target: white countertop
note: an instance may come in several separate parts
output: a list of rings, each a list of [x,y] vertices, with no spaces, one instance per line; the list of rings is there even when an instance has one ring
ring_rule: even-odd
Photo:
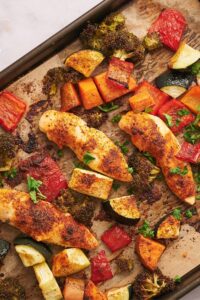
[[[38,45],[84,13],[102,1],[98,0],[0,0],[0,71],[1,71]],[[200,286],[182,298],[182,300],[200,300]]]

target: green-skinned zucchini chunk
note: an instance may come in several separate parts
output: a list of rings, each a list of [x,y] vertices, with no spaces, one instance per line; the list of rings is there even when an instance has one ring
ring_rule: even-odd
[[[182,72],[167,70],[167,71],[163,73],[155,79],[156,86],[161,89],[162,88],[168,86],[179,86],[188,89],[191,84],[192,84],[193,80],[195,80],[195,76],[193,74],[186,72]]]
[[[164,217],[157,225],[156,231],[156,235],[157,239],[174,239],[178,238],[180,231],[180,220],[177,220],[174,216],[170,214],[170,215]]]
[[[135,197],[132,195],[128,196],[125,196],[109,200],[104,203],[103,204],[106,211],[110,216],[120,223],[128,225],[130,225],[134,224],[139,221],[140,217],[140,213],[138,209]]]
[[[173,98],[177,98],[183,94],[185,91],[186,93],[186,88],[180,86],[172,85],[170,86],[166,86],[161,88],[161,92],[162,91],[167,94]]]
[[[132,287],[132,285],[128,285],[123,287],[117,288],[112,289],[108,291],[107,291],[106,295],[108,300],[127,300],[131,299],[133,290]]]
[[[50,259],[52,255],[50,248],[45,244],[40,242],[37,242],[31,238],[23,236],[18,236],[14,241],[14,245],[26,245],[30,246],[34,248],[44,256],[47,261],[50,260]]]

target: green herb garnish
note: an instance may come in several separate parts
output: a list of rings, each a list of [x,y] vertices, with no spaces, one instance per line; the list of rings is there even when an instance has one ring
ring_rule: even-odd
[[[87,166],[91,161],[95,160],[95,159],[94,155],[93,157],[91,153],[87,152],[86,152],[83,157],[83,161]]]
[[[59,149],[57,152],[57,154],[60,158],[61,157],[63,156],[63,150]]]
[[[143,224],[138,230],[138,232],[144,236],[144,237],[148,237],[153,238],[155,234],[154,232],[155,231],[151,229],[148,222],[145,220]]]
[[[135,171],[133,167],[128,167],[128,172],[131,174],[135,173]]]
[[[41,192],[39,188],[42,184],[42,181],[37,180],[30,176],[28,176],[27,179],[28,190],[31,198],[32,200],[35,204],[38,203],[39,199],[46,199],[46,195],[45,197]]]
[[[134,186],[133,188],[132,186],[128,188],[127,191],[128,195],[130,195],[134,194]]]
[[[179,175],[184,176],[188,173],[188,170],[186,166],[183,168],[183,169],[182,171],[180,167],[171,168],[170,171],[171,174],[175,174]]]
[[[122,185],[118,182],[114,181],[112,186],[113,190],[117,191],[120,187]]]
[[[121,120],[122,116],[120,115],[115,115],[111,120],[112,123],[117,123]]]
[[[200,141],[200,129],[198,125],[197,127],[196,121],[197,119],[198,120],[196,116],[196,120],[192,123],[186,127],[184,131],[184,135],[183,135],[186,141],[192,144],[194,144]]]
[[[192,63],[191,69],[191,73],[195,75],[199,75],[200,73],[200,60],[198,61],[193,64]]]
[[[174,282],[176,283],[180,283],[182,279],[179,275],[176,275],[174,278]]]
[[[182,121],[178,118],[177,120],[176,118],[176,126],[179,126],[181,122]]]
[[[152,107],[148,107],[146,108],[145,108],[144,112],[149,113],[151,113],[153,109]]]
[[[105,112],[109,112],[115,110],[119,108],[119,105],[115,105],[113,102],[109,102],[111,103],[108,103],[97,107],[102,111]]]
[[[120,148],[122,153],[125,154],[127,154],[129,150],[127,146],[129,143],[129,141],[126,141],[122,144],[121,145],[119,141],[116,141],[115,144]]]
[[[4,172],[3,176],[9,179],[14,179],[17,175],[17,169],[15,168],[13,168],[8,171]]]
[[[181,109],[176,113],[180,116],[185,116],[190,114],[189,110],[185,109]]]
[[[196,117],[194,122],[193,123],[194,126],[198,125],[198,124],[200,121],[200,113],[198,113]]]
[[[75,167],[81,169],[85,169],[84,164],[82,164],[82,163],[78,161],[79,162],[74,161],[73,163]]]
[[[189,209],[187,209],[185,213],[185,215],[187,218],[191,218],[193,215],[192,211]]]
[[[196,200],[200,200],[200,195],[197,195],[196,198]]]
[[[165,116],[167,125],[170,127],[174,126],[173,125],[172,121],[172,117],[169,115],[165,113],[163,115]]]
[[[145,152],[141,153],[153,164],[156,164],[156,161],[154,157],[152,156],[151,155],[149,152]]]
[[[172,214],[177,220],[181,220],[182,216],[181,218],[181,209],[179,208],[175,208],[172,213]]]

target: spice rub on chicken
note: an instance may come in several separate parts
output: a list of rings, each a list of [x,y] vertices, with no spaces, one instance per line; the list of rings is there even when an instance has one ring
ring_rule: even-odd
[[[132,177],[128,170],[128,165],[123,155],[117,146],[102,132],[94,128],[89,128],[82,119],[72,113],[49,110],[42,115],[39,124],[40,130],[46,134],[49,140],[53,141],[61,148],[64,146],[68,146],[73,151],[74,151],[80,161],[87,163],[90,168],[106,175],[120,181],[128,182],[132,181]],[[90,158],[88,161],[88,154]]]
[[[96,239],[86,227],[76,222],[70,214],[65,214],[56,209],[50,202],[40,200],[36,205],[31,200],[29,194],[16,190],[0,189],[0,220],[3,222],[7,222],[20,230],[24,233],[39,241],[55,244],[66,247],[76,247],[89,250],[97,247],[98,243]]]
[[[185,202],[189,204],[193,205],[195,201],[195,185],[191,169],[190,164],[182,161],[176,158],[176,155],[180,149],[180,146],[178,141],[171,131],[162,120],[155,116],[145,113],[139,113],[129,112],[123,116],[119,123],[119,127],[131,136],[132,141],[135,146],[141,151],[146,151],[150,153],[156,160],[158,165],[160,166],[165,177],[165,179],[169,187],[176,196]]]

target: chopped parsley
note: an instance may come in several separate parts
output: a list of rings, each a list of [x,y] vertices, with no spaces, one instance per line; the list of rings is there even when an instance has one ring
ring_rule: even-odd
[[[170,127],[174,126],[173,125],[172,118],[173,117],[165,113],[163,115],[165,116],[167,125]]]
[[[118,114],[119,115],[115,115],[111,120],[112,123],[117,123],[121,120],[122,116]]]
[[[93,156],[92,155],[90,152],[86,152],[83,157],[83,161],[87,166],[91,161],[95,160],[95,157]]]
[[[82,164],[79,160],[78,162],[74,161],[73,163],[75,167],[81,169],[85,169],[84,164]]]
[[[128,172],[131,174],[133,174],[135,171],[133,167],[128,167]]]
[[[198,113],[196,117],[194,122],[193,123],[194,126],[198,125],[198,124],[200,121],[200,113]]]
[[[179,167],[171,168],[170,171],[171,174],[175,174],[179,175],[184,176],[188,173],[188,170],[186,166],[182,169]]]
[[[41,192],[39,188],[42,184],[42,181],[37,180],[30,176],[28,176],[27,179],[28,190],[31,198],[32,200],[35,204],[38,203],[39,199],[46,199],[46,195],[45,197]]]
[[[57,154],[60,158],[61,157],[63,156],[63,150],[59,149],[57,152]]]
[[[199,116],[197,116],[195,121],[186,127],[184,131],[184,135],[183,135],[185,140],[189,143],[194,144],[198,142],[200,142],[200,130],[199,126],[195,126],[199,123],[197,122],[196,124],[196,121],[198,117]]]
[[[3,176],[9,179],[14,179],[17,175],[17,169],[16,168],[12,168],[8,171],[4,172],[4,175]]]
[[[105,112],[109,112],[115,110],[119,108],[119,105],[115,105],[113,102],[109,102],[111,103],[108,103],[97,107],[102,111]]]
[[[117,191],[120,187],[122,185],[118,182],[114,181],[112,186],[113,190]]]
[[[185,215],[187,218],[191,218],[193,215],[192,211],[189,209],[187,209],[185,213]]]
[[[127,146],[129,143],[129,141],[126,141],[122,144],[121,145],[119,141],[116,141],[115,144],[120,148],[122,153],[125,154],[127,154],[129,150]]]
[[[176,275],[174,278],[174,282],[176,283],[180,283],[182,279],[179,275]]]
[[[172,214],[177,220],[181,220],[182,216],[181,218],[181,209],[179,208],[175,208],[172,213]]]
[[[138,232],[144,236],[144,237],[148,237],[153,238],[155,234],[154,232],[155,231],[151,229],[148,222],[145,220],[143,224],[138,230]]]
[[[152,156],[151,155],[149,152],[143,152],[143,154],[151,163],[156,164],[156,161],[154,157]]]
[[[189,110],[185,109],[182,109],[178,110],[177,114],[180,116],[185,116],[190,114]]]

